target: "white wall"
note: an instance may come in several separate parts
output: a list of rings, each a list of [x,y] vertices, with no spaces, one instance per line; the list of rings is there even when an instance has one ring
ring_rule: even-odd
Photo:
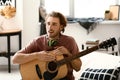
[[[40,0],[17,0],[17,14],[19,21],[20,24],[23,28],[22,35],[22,47],[23,47],[30,41],[34,38],[38,36],[39,36],[40,26],[39,28],[38,19],[38,9],[39,5],[40,1],[39,3]],[[117,39],[120,35],[120,24],[100,24],[95,28],[97,29],[93,30],[90,34],[87,34],[86,30],[77,23],[72,23],[74,24],[68,24],[68,26],[66,28],[65,34],[67,34],[73,36],[78,44],[78,45],[81,50],[81,44],[84,44],[86,40],[90,39],[88,38],[94,39],[105,40],[111,37],[116,37]],[[16,37],[11,41],[15,43],[12,43],[13,47],[11,48],[14,50],[16,50],[18,45],[17,44],[17,39]],[[0,40],[0,51],[1,49],[1,48],[5,47],[4,49],[1,50],[6,50],[6,47],[5,44],[7,43],[2,41],[4,41],[3,39],[1,42],[1,37]],[[0,64],[7,64],[7,59],[0,58]]]
[[[23,39],[23,44],[21,45],[25,46],[30,40],[39,35],[39,31],[38,20],[38,10],[40,2],[40,0],[23,0],[23,27],[24,25],[23,30],[23,34],[22,32],[23,36],[22,35]]]
[[[97,25],[95,29],[88,34],[87,35],[87,30],[85,29],[77,23],[71,23],[73,24],[68,24],[67,28],[66,26],[65,34],[67,34],[73,36],[78,44],[78,45],[81,51],[81,46],[83,43],[84,45],[86,41],[92,39],[96,39],[100,40],[101,43],[103,41],[109,39],[112,37],[115,37],[117,41],[118,37],[120,37],[120,30],[119,32],[120,28],[120,26],[119,28],[120,24],[119,23],[115,24],[108,24],[110,23],[106,24],[103,24],[101,23]]]

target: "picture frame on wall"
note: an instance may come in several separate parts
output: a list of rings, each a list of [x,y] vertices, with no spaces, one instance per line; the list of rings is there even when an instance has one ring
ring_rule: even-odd
[[[0,0],[0,9],[1,9],[6,6],[10,5],[14,7],[16,7],[16,0]]]

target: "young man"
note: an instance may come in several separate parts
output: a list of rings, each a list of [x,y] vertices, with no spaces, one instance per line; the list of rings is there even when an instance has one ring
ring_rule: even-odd
[[[59,55],[63,55],[64,57],[64,58],[73,56],[74,55],[78,53],[79,51],[78,47],[75,41],[72,37],[65,35],[62,34],[62,31],[63,33],[67,23],[66,19],[61,13],[57,12],[53,12],[49,14],[46,17],[46,28],[47,34],[41,36],[36,39],[35,39],[28,45],[23,49],[19,51],[14,55],[12,61],[14,62],[12,63],[23,64],[29,62],[33,60],[37,59],[41,61],[46,61],[46,62],[50,61],[54,61],[56,60],[56,56]],[[68,63],[67,64],[68,72],[66,76],[66,77],[59,79],[60,80],[75,80],[74,76],[73,75],[73,70],[78,71],[80,70],[82,63],[80,59],[78,58]],[[54,55],[52,55],[48,52],[54,50],[58,51],[58,53],[54,53]]]

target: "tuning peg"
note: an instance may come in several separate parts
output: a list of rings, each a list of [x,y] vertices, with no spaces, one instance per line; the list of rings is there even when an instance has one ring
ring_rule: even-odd
[[[113,38],[111,38],[107,40],[102,42],[99,46],[100,48],[107,49],[110,47],[111,47],[117,44],[116,40],[113,36]]]

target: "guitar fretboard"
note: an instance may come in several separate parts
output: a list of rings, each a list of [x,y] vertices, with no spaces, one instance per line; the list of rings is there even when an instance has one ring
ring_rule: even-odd
[[[85,55],[94,51],[100,48],[98,46],[94,46],[94,47],[88,49],[84,51],[80,52],[77,54],[70,57],[68,57],[56,62],[58,66],[60,66],[64,64],[68,63],[73,60]]]

